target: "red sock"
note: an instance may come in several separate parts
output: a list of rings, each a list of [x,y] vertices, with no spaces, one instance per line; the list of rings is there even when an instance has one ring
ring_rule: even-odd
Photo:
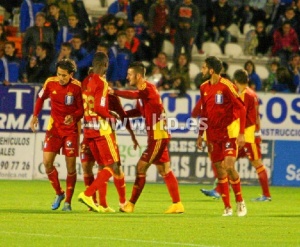
[[[55,167],[53,167],[53,170],[49,173],[47,175],[50,182],[56,193],[56,195],[60,195],[64,193],[64,192],[61,187],[60,184],[58,177],[58,173]]]
[[[130,201],[131,203],[135,204],[139,197],[143,189],[146,182],[146,179],[145,174],[138,174],[135,181],[132,191],[132,193]]]
[[[111,176],[112,176],[112,172],[108,169],[104,168],[103,170],[99,172],[97,177],[95,181],[96,182],[99,193],[99,197],[100,205],[105,208],[107,208],[106,196],[107,190],[107,183]]]
[[[230,202],[229,189],[228,178],[226,177],[224,178],[218,178],[218,186],[225,208],[229,207],[230,209],[231,207]]]
[[[175,203],[180,202],[180,200],[179,189],[177,180],[172,171],[171,171],[163,177],[168,189],[170,195],[172,199],[172,202]]]
[[[230,183],[234,193],[235,194],[236,202],[240,202],[244,200],[242,198],[241,187],[240,178],[236,179],[235,181],[229,180]]]
[[[119,198],[119,202],[123,204],[124,202],[125,204],[126,198],[126,186],[124,177],[124,173],[123,173],[119,176],[114,176],[114,183],[116,188],[118,192]]]
[[[267,197],[271,197],[269,189],[268,180],[268,178],[267,173],[263,164],[259,165],[261,166],[256,167],[256,170],[260,184],[262,188],[263,195]]]
[[[86,174],[84,176],[84,183],[86,188],[90,186],[93,182],[94,180],[94,176]]]
[[[67,174],[66,183],[66,197],[65,202],[70,203],[71,205],[71,200],[73,195],[76,183],[77,178],[77,174],[76,171],[72,174],[67,173],[69,174]]]
[[[89,174],[85,175],[84,176],[84,183],[86,188],[87,188],[92,184],[94,180],[94,176],[92,175],[87,175]],[[93,200],[96,204],[97,203],[97,199],[96,194],[95,192],[93,196]]]

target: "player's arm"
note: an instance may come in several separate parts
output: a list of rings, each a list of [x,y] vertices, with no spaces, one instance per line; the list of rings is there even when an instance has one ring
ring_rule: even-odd
[[[84,112],[83,104],[83,100],[81,91],[80,90],[76,96],[76,100],[77,110],[73,113],[75,114],[72,114],[78,122],[83,116]]]
[[[199,99],[192,111],[191,113],[191,117],[194,118],[200,117],[201,115],[201,99]]]
[[[232,87],[228,86],[227,89],[228,96],[231,98],[231,102],[233,102],[233,110],[238,113],[240,121],[240,126],[239,135],[237,139],[238,145],[238,146],[243,147],[245,144],[245,139],[244,135],[246,123],[246,111],[245,106],[242,100],[239,96],[235,89]]]
[[[260,122],[259,107],[259,103],[257,98],[255,98],[255,101],[256,105],[255,103],[256,117],[256,128],[255,132],[260,135],[261,126]]]
[[[38,116],[41,110],[42,110],[43,104],[45,99],[48,98],[48,93],[46,85],[40,90],[40,91],[36,100],[33,115],[30,123],[30,127],[33,132],[36,132],[37,128],[38,120]]]
[[[106,98],[106,96],[104,93],[104,88],[103,83],[97,85],[100,85],[96,88],[94,97],[95,99],[94,105],[94,109],[98,116],[99,116],[104,119],[113,119],[114,122],[115,118],[109,113],[108,106]]]
[[[205,118],[206,119],[205,109],[203,109],[204,105],[203,104],[203,95],[201,91],[201,86],[200,88],[200,98],[192,112],[192,117],[198,117],[201,113],[201,118],[199,124],[199,128],[198,137],[196,141],[196,145],[199,150],[201,150],[203,149],[202,144],[203,137],[202,139],[202,137],[205,130],[202,126],[201,120],[202,122]]]
[[[138,90],[120,90],[114,89],[116,90],[112,90],[111,93],[117,96],[119,96],[123,98],[130,99],[136,99],[140,98],[140,94]]]
[[[250,122],[250,126],[256,125],[257,117],[257,110],[256,106],[255,97],[251,95],[248,100],[248,105],[245,105],[246,109],[246,114],[248,120],[249,118]]]
[[[246,110],[244,105],[240,97],[236,97],[235,99],[234,108],[239,112],[240,124],[240,129],[238,139],[237,137],[238,146],[243,147],[245,144],[245,139],[244,135],[246,123]]]

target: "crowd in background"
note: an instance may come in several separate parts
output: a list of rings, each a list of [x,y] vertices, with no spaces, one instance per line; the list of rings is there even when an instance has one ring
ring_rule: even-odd
[[[197,89],[202,82],[200,73],[194,78],[190,78],[189,65],[193,59],[192,49],[194,44],[199,54],[203,54],[202,45],[204,41],[212,41],[218,44],[224,53],[224,46],[229,42],[237,42],[237,38],[228,31],[229,26],[235,23],[243,34],[245,24],[256,27],[245,34],[245,44],[244,51],[246,55],[276,57],[269,66],[269,78],[263,81],[259,77],[255,70],[255,63],[249,59],[243,66],[248,72],[251,87],[258,91],[287,92],[300,92],[300,64],[299,45],[300,25],[300,0],[260,0],[237,1],[231,0],[184,0],[180,1],[172,0],[116,0],[109,5],[106,14],[93,21],[89,17],[82,1],[74,0],[20,0],[18,1],[0,1],[0,4],[8,13],[0,26],[0,80],[5,85],[10,85],[16,82],[25,82],[44,83],[45,79],[55,74],[57,62],[65,58],[70,58],[75,61],[78,69],[74,77],[82,81],[86,76],[94,55],[98,51],[105,51],[109,58],[109,66],[106,77],[108,82],[113,86],[120,87],[127,87],[126,77],[129,64],[134,61],[142,61],[148,65],[147,78],[156,85],[159,90],[175,90],[172,96],[183,96],[188,89]],[[163,51],[163,43],[166,39],[171,41],[174,46],[174,53],[172,57],[168,57]],[[12,20],[17,13],[19,9],[19,16],[18,35],[11,32]],[[21,46],[17,47],[16,42],[9,37],[20,35]],[[225,72],[229,64],[223,63],[224,67],[223,75],[228,77]]]

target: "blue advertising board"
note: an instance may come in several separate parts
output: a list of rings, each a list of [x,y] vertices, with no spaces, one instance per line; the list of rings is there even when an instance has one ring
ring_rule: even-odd
[[[288,186],[300,186],[300,155],[299,148],[300,150],[300,145],[299,141],[275,141],[275,156],[274,160],[273,181],[273,185]]]
[[[30,127],[30,121],[33,111],[35,93],[36,89],[35,86],[21,85],[16,85],[7,87],[7,86],[0,85],[0,131],[7,132],[31,132]]]

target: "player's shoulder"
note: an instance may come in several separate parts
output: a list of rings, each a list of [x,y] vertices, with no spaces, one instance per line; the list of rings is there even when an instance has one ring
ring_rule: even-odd
[[[209,80],[207,80],[201,84],[200,86],[201,87],[199,88],[204,87],[208,85],[209,85]]]
[[[229,79],[222,77],[220,79],[220,83],[228,87],[232,87],[235,88],[235,86]]]
[[[48,84],[53,83],[59,83],[59,78],[56,76],[51,76],[53,77],[48,77],[45,82],[44,85],[45,88]]]
[[[71,83],[77,86],[81,87],[81,82],[78,80],[74,78],[72,78]]]
[[[220,81],[221,85],[222,85],[226,88],[227,88],[233,93],[236,95],[237,93],[237,89],[236,85],[233,84],[229,79],[221,77]]]

